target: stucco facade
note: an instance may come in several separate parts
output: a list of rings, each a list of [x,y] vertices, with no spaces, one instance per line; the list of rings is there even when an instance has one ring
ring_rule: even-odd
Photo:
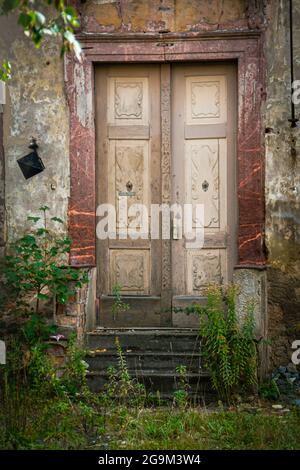
[[[292,129],[289,120],[291,114],[290,81],[289,16],[288,2],[276,0],[262,1],[230,0],[209,2],[202,0],[117,0],[90,0],[85,3],[76,2],[81,15],[81,30],[86,56],[112,54],[109,37],[118,36],[120,55],[124,54],[124,44],[136,37],[137,48],[143,34],[150,40],[175,41],[179,53],[188,53],[188,38],[208,48],[198,49],[209,53],[209,42],[214,40],[221,54],[228,53],[227,45],[230,37],[243,41],[247,38],[257,38],[257,62],[248,69],[249,78],[257,65],[259,73],[251,88],[238,90],[248,104],[243,111],[244,119],[254,110],[253,95],[259,97],[258,116],[249,120],[244,134],[250,137],[256,132],[256,141],[240,146],[244,169],[239,181],[240,214],[249,214],[240,221],[240,265],[233,278],[244,288],[244,298],[240,298],[241,304],[246,298],[257,297],[257,319],[259,334],[268,336],[271,341],[270,353],[271,365],[289,363],[291,354],[291,342],[300,335],[300,315],[299,182],[299,127]],[[27,216],[45,204],[51,208],[52,213],[65,221],[64,232],[70,231],[76,242],[76,227],[81,224],[81,236],[87,229],[87,246],[91,246],[89,236],[93,236],[94,218],[91,224],[78,216],[78,208],[74,203],[74,194],[79,194],[80,210],[87,214],[94,206],[93,193],[85,191],[90,178],[89,188],[94,185],[94,176],[91,167],[93,156],[90,151],[93,140],[93,116],[92,75],[90,85],[85,88],[90,73],[84,65],[74,64],[70,58],[63,62],[59,57],[59,47],[49,43],[39,50],[35,50],[16,25],[15,17],[0,18],[0,36],[1,56],[8,57],[12,64],[13,77],[7,86],[7,102],[4,107],[3,124],[3,136],[5,163],[5,226],[6,240],[15,237],[24,229]],[[37,139],[46,170],[32,179],[25,181],[16,163],[17,158],[26,154],[31,135]],[[300,80],[300,0],[294,0],[294,50],[295,78]],[[77,305],[89,304],[89,312],[96,309],[94,262],[90,256],[87,262],[73,264],[91,267],[91,281],[88,292],[78,296]],[[79,315],[72,308],[60,315],[59,321],[63,324],[84,327],[82,307],[78,307]],[[106,50],[97,45],[97,34],[100,42],[104,39]],[[82,174],[86,178],[83,185],[84,193],[79,189]],[[296,105],[296,116],[300,114],[300,105]],[[94,321],[88,316],[89,329]],[[155,55],[159,47],[151,46]],[[73,138],[77,135],[77,145]]]
[[[268,9],[268,26],[266,33],[265,53],[267,68],[267,81],[265,115],[266,139],[266,185],[266,247],[268,259],[268,293],[269,335],[272,341],[271,354],[272,361],[278,364],[290,356],[292,340],[299,338],[300,309],[299,300],[300,259],[299,240],[299,180],[300,176],[299,159],[299,126],[292,129],[289,120],[291,116],[290,90],[289,27],[288,2],[280,2],[270,2]],[[300,73],[300,33],[299,29],[300,13],[300,1],[293,1],[294,45],[294,57],[295,79],[299,81]],[[299,120],[300,106],[295,103],[296,116]]]

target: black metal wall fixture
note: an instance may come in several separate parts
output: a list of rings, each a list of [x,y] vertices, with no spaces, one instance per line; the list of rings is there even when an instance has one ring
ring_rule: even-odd
[[[37,174],[43,171],[45,167],[42,161],[37,152],[38,146],[36,139],[32,137],[30,142],[29,149],[33,150],[32,152],[17,160],[17,162],[26,180]]]
[[[293,37],[293,4],[292,0],[289,0],[289,12],[290,34],[290,63],[291,91],[291,117],[289,120],[290,124],[291,122],[291,127],[293,128],[297,127],[297,123],[300,119],[296,118],[295,111],[295,105],[293,101],[293,92],[294,74],[294,70]]]

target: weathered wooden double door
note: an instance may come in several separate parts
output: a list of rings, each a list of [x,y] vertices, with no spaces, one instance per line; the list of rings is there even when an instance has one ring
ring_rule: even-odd
[[[192,318],[180,313],[172,313],[172,309],[203,299],[206,286],[211,283],[226,283],[231,279],[235,255],[236,236],[235,141],[236,111],[236,81],[234,64],[182,64],[102,65],[96,68],[95,79],[97,143],[97,160],[98,222],[110,235],[106,238],[98,232],[98,294],[100,302],[100,325],[129,327],[192,326]],[[184,212],[181,219],[177,208],[186,204],[203,205],[205,216],[198,220],[194,214],[191,221],[193,231],[200,224],[204,232],[204,243],[202,249],[184,236]],[[107,217],[103,204],[109,204],[107,208],[114,208],[115,215]],[[119,292],[129,308],[125,309],[118,301]]]

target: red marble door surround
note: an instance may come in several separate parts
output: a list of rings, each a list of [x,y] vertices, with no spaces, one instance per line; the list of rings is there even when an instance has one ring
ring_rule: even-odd
[[[238,267],[262,268],[265,264],[264,243],[264,150],[261,106],[264,99],[264,62],[262,50],[262,37],[260,31],[240,33],[188,33],[159,35],[155,34],[127,34],[121,33],[117,36],[112,34],[82,34],[78,37],[83,47],[84,57],[80,64],[73,58],[67,57],[65,65],[66,89],[70,113],[70,152],[71,186],[69,206],[69,234],[72,239],[70,262],[72,266],[94,266],[96,262],[96,169],[93,84],[94,74],[94,64],[112,62],[117,63],[203,61],[229,60],[237,62],[238,76],[238,125],[237,148],[238,212]]]

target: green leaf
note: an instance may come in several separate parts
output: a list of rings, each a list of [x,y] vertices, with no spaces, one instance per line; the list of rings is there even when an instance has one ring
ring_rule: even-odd
[[[66,14],[72,16],[77,17],[77,14],[75,9],[71,6],[67,6],[64,11]]]
[[[49,233],[49,231],[47,229],[43,228],[38,228],[36,232],[38,236],[39,236]]]
[[[46,35],[54,35],[54,32],[49,28],[43,28],[43,34]]]
[[[40,293],[36,296],[41,300],[48,300],[49,298],[49,296],[45,294]]]
[[[57,217],[52,217],[51,220],[54,221],[58,222],[59,223],[64,224],[64,222],[61,218]]]
[[[0,80],[4,82],[5,82],[11,79],[11,65],[9,61],[5,60],[0,68]]]
[[[73,51],[75,55],[78,60],[81,60],[81,56],[82,52],[80,44],[75,37],[75,36],[72,31],[66,30],[63,35],[64,37],[65,42],[68,47],[68,49]]]
[[[52,34],[56,35],[61,32],[62,29],[60,25],[56,23],[53,23],[50,28],[50,29],[52,33]]]
[[[75,40],[76,40],[74,35],[71,31],[67,30],[64,33],[64,37],[68,43],[73,44]]]
[[[25,244],[25,245],[29,245],[31,246],[36,243],[36,239],[33,235],[29,234],[26,235],[19,240],[19,242]]]
[[[27,220],[32,221],[36,223],[37,222],[41,219],[39,218],[41,217],[29,216],[28,215]]]
[[[28,28],[32,21],[32,16],[26,13],[22,12],[21,12],[18,18],[18,24],[19,24],[25,28],[25,29]]]
[[[36,11],[35,13],[36,21],[40,26],[41,24],[41,26],[45,24],[46,20],[45,16],[40,12]]]
[[[46,206],[42,206],[38,209],[41,211],[45,212],[51,209],[49,207],[45,205]]]

